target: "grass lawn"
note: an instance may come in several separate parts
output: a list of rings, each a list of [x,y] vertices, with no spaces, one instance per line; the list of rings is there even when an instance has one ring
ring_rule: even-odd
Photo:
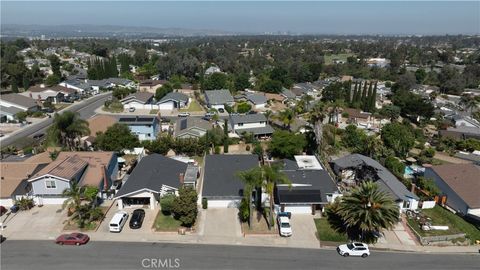
[[[333,60],[336,59],[340,60],[347,61],[347,58],[351,56],[354,56],[354,54],[348,53],[344,53],[340,54],[336,54],[326,55],[324,56],[325,64],[328,65],[333,64]]]
[[[476,240],[480,240],[480,231],[473,225],[465,221],[465,220],[440,206],[436,206],[432,209],[426,209],[422,210],[423,214],[431,218],[432,225],[448,225],[450,230],[444,231],[433,230],[431,231],[425,231],[421,230],[419,223],[413,219],[408,219],[408,223],[422,236],[432,236],[453,234],[462,233],[466,233],[466,237],[472,242]]]
[[[318,237],[320,241],[337,242],[347,242],[348,240],[346,235],[340,234],[335,231],[331,228],[327,218],[320,218],[318,219],[314,219],[315,224],[317,229],[317,237]]]
[[[59,104],[54,104],[55,110],[58,111],[63,109],[71,105],[70,103],[61,103]]]
[[[177,231],[178,228],[181,227],[181,222],[173,218],[173,216],[167,216],[163,214],[161,210],[160,209],[154,221],[153,228],[157,231]]]
[[[188,107],[188,108],[179,109],[180,112],[194,112],[203,111],[202,107],[201,106],[197,101],[193,99],[190,103]]]

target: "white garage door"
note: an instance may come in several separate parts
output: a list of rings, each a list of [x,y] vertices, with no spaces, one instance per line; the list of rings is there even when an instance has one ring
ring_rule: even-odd
[[[12,206],[13,206],[13,200],[11,199],[0,199],[0,205],[5,207],[8,208]]]
[[[293,214],[312,214],[311,205],[299,205],[297,206],[285,206],[285,212],[290,212]]]
[[[208,208],[237,208],[240,202],[240,200],[208,200]]]
[[[62,205],[66,199],[67,198],[44,198],[38,197],[34,198],[35,205]]]
[[[162,110],[172,110],[174,109],[174,105],[173,102],[164,102],[166,103],[159,104],[159,109]]]

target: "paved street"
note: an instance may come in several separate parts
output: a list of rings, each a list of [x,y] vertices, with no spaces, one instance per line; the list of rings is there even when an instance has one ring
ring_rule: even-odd
[[[103,105],[106,99],[111,96],[111,92],[102,94],[72,105],[61,111],[71,111],[78,112],[83,119],[87,119],[94,115],[97,108]],[[1,146],[4,147],[14,144],[18,139],[25,137],[30,137],[36,134],[45,133],[47,128],[50,126],[53,121],[53,118],[47,118],[39,123],[33,124],[22,129],[1,140]]]
[[[156,269],[165,268],[193,269],[339,269],[371,270],[376,269],[402,270],[411,269],[439,269],[477,269],[480,264],[480,255],[446,255],[409,253],[373,252],[371,256],[365,259],[352,257],[346,258],[340,257],[335,250],[302,249],[205,245],[193,245],[149,243],[92,242],[84,246],[58,246],[49,241],[6,241],[1,245],[2,251],[1,269],[12,270],[24,270],[33,269],[38,270],[73,269]]]

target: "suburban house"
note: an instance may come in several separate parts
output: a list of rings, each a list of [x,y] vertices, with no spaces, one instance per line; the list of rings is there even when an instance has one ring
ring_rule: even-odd
[[[18,112],[32,112],[37,111],[39,106],[35,100],[29,97],[14,93],[8,94],[1,95],[0,104],[0,118],[2,118],[2,121],[7,120],[14,120]]]
[[[193,117],[189,117],[185,118],[180,118],[176,121],[175,132],[175,138],[200,138],[204,136],[207,132],[207,131],[212,129],[212,124],[208,121],[199,118]]]
[[[372,117],[371,113],[360,111],[362,110],[351,108],[345,108],[343,112],[345,115],[345,113],[349,116],[346,116],[346,122],[358,125],[367,126],[371,124],[372,122]]]
[[[255,109],[265,109],[265,107],[267,104],[267,99],[264,95],[256,94],[246,94],[245,96],[247,100],[252,106]]]
[[[281,170],[291,182],[290,184],[278,184],[275,188],[275,205],[280,208],[279,210],[283,212],[299,213],[304,214],[314,214],[318,210],[322,210],[324,205],[332,201],[334,197],[340,195],[334,181],[329,175],[327,171],[323,168],[315,156],[310,156],[304,155],[302,156],[294,156],[295,160],[290,160],[286,159],[281,162],[283,166]]]
[[[217,109],[225,109],[225,104],[229,106],[234,106],[235,104],[234,99],[229,90],[225,89],[220,89],[222,90],[209,90],[205,91],[205,100],[209,108]]]
[[[259,160],[257,155],[207,155],[205,158],[205,168],[203,184],[202,197],[208,199],[208,206],[214,208],[222,207],[223,208],[236,208],[243,197],[243,184],[238,176],[238,172],[249,170],[259,166]]]
[[[62,82],[58,85],[68,88],[70,88],[76,90],[79,94],[83,95],[88,94],[98,94],[98,88],[97,90],[93,90],[92,86],[89,84],[85,82],[85,80],[74,79],[70,79]]]
[[[156,90],[161,87],[167,82],[164,80],[156,80],[148,79],[139,82],[139,91],[144,92],[149,92],[155,94]]]
[[[475,215],[480,217],[480,169],[478,166],[471,164],[446,164],[437,166],[427,167],[425,170],[424,176],[427,178],[433,179],[436,185],[447,198],[446,203],[447,206],[455,211],[464,215],[468,214]]]
[[[158,109],[161,110],[166,110],[170,111],[174,109],[178,109],[187,107],[189,102],[189,97],[186,95],[182,93],[176,92],[172,92],[168,93],[156,103],[158,105]]]
[[[33,86],[28,89],[28,91],[35,93],[43,93],[46,91],[52,91],[57,92],[63,94],[63,99],[65,100],[69,100],[67,99],[73,100],[78,98],[78,94],[76,89],[72,88],[65,87],[60,85],[50,86],[52,87],[44,86],[43,84],[39,86]]]
[[[147,140],[156,140],[157,135],[160,131],[160,127],[159,120],[156,116],[134,116],[130,117],[120,117],[118,122],[127,125],[133,134],[137,135],[140,141]]]
[[[25,162],[0,162],[0,182],[1,186],[0,193],[0,205],[5,207],[9,207],[13,206],[16,200],[28,194],[30,190],[27,180],[33,175],[46,166],[49,163],[32,163],[23,161]]]
[[[130,175],[128,179],[115,196],[119,210],[131,206],[142,206],[146,205],[153,209],[157,207],[159,199],[166,194],[178,194],[178,189],[184,185],[189,185],[195,188],[197,179],[199,176],[199,172],[198,168],[192,164],[187,163],[163,156],[159,154],[153,154],[142,158]]]
[[[154,95],[155,94],[153,94],[149,92],[138,92],[131,94],[119,101],[127,108],[144,109],[150,109],[150,110],[154,108],[152,103]]]
[[[231,115],[230,120],[231,130],[237,134],[241,135],[246,132],[253,133],[257,137],[261,137],[270,136],[274,131],[272,127],[268,124],[265,115],[261,114],[249,114],[245,115]]]
[[[65,97],[66,96],[62,93],[49,88],[34,87],[36,88],[31,87],[30,89],[24,92],[20,93],[20,94],[24,96],[29,97],[37,101],[44,102],[51,102],[52,104],[56,104],[64,101]]]
[[[282,96],[287,100],[295,100],[297,96],[297,95],[288,89],[284,88],[283,88],[280,94]]]
[[[115,87],[130,88],[136,88],[136,85],[134,81],[128,79],[112,77],[112,78],[105,79],[109,84]]]
[[[46,166],[30,177],[28,181],[31,186],[31,191],[28,195],[32,195],[36,203],[40,205],[47,204],[62,204],[66,198],[61,194],[64,190],[71,187],[72,182],[75,182],[82,186],[91,186],[98,187],[101,194],[105,194],[109,192],[114,181],[117,181],[118,168],[117,155],[112,152],[60,152],[57,158]]]
[[[332,168],[342,184],[346,186],[355,186],[358,182],[366,179],[370,179],[378,184],[379,188],[390,195],[395,201],[398,204],[400,211],[409,210],[414,210],[418,208],[419,198],[415,194],[411,192],[389,171],[378,162],[366,156],[358,154],[353,154],[334,160],[332,163]]]
[[[454,123],[456,128],[463,127],[467,127],[480,128],[480,123],[476,120],[470,117],[456,114],[450,117]]]
[[[313,97],[317,96],[320,92],[321,89],[317,86],[311,83],[297,83],[292,87],[291,91],[297,95],[295,96],[298,96],[309,95]]]
[[[103,115],[99,114],[101,115],[96,115],[86,120],[88,122],[89,126],[90,133],[89,136],[94,137],[96,137],[97,133],[101,132],[105,132],[108,128],[118,122],[116,118],[112,116],[108,115]]]
[[[205,70],[205,74],[206,76],[216,73],[220,73],[222,72],[220,68],[216,66],[211,66]]]

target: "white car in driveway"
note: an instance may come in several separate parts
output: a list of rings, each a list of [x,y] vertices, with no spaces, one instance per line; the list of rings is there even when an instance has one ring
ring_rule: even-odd
[[[337,252],[341,255],[345,257],[352,256],[360,256],[363,258],[369,257],[370,253],[370,252],[367,244],[357,242],[353,242],[353,243],[344,244],[337,247]]]
[[[290,224],[290,219],[288,214],[286,213],[279,213],[277,216],[277,221],[279,228],[280,235],[283,236],[288,237],[292,235],[292,230]]]

